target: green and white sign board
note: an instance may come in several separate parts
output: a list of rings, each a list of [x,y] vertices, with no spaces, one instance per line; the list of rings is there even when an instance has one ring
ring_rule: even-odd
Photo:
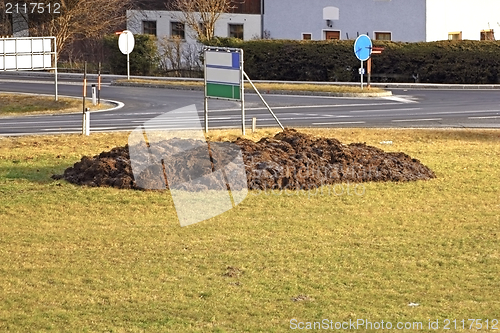
[[[241,101],[243,93],[242,89],[243,83],[243,52],[241,49],[221,48],[206,48],[204,53],[205,65],[205,96],[209,98],[225,99]]]
[[[244,97],[244,81],[243,58],[243,50],[235,48],[205,47],[204,52],[204,58],[205,62],[204,66],[205,82],[204,111],[205,129],[208,133],[208,99],[220,99],[232,101],[238,101],[241,103],[242,125],[242,133],[245,134],[245,120]]]
[[[227,100],[232,101],[239,101],[241,105],[242,134],[245,135],[245,120],[244,77],[250,83],[257,94],[282,129],[284,129],[284,127],[243,69],[243,49],[232,48],[212,47],[208,46],[204,48],[204,54],[205,64],[204,68],[205,80],[204,113],[205,131],[208,132],[208,101],[210,98]]]

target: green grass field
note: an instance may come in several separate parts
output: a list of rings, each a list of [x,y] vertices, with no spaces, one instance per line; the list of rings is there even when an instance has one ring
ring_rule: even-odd
[[[41,95],[36,95],[20,93],[0,93],[0,116],[12,116],[62,113],[77,112],[82,112],[83,108],[82,99],[65,97],[59,97],[57,102],[55,101],[53,96]],[[101,103],[101,105],[92,106],[92,102],[91,99],[86,99],[86,107],[93,111],[109,108],[114,105],[107,103]]]
[[[449,331],[470,331],[468,318],[482,319],[483,330],[500,316],[500,130],[335,129],[331,130],[303,130],[337,138],[343,142],[363,142],[392,151],[403,151],[433,169],[438,177],[434,180],[409,183],[365,183],[363,195],[306,192],[293,195],[253,192],[236,208],[209,220],[183,228],[179,226],[172,200],[168,193],[81,187],[49,178],[54,173],[60,173],[86,154],[94,155],[127,142],[127,133],[25,137],[0,139],[0,331],[19,332],[59,331],[96,332],[282,332],[290,330],[290,321],[305,322],[331,320],[335,323],[361,319],[377,322],[423,322],[422,329],[407,332],[436,332],[428,328],[428,320],[439,320],[440,330],[447,319],[465,320],[466,329]],[[235,138],[238,132],[214,132],[212,138]],[[252,138],[277,132],[271,129],[252,134]],[[389,139],[394,145],[378,144]]]

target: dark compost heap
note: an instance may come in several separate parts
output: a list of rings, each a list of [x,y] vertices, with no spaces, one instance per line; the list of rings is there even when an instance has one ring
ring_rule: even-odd
[[[389,152],[361,143],[353,143],[345,145],[333,138],[318,138],[288,129],[270,138],[264,138],[255,142],[239,137],[231,146],[241,149],[249,189],[288,189],[292,190],[314,188],[322,185],[345,182],[392,181],[414,181],[435,178],[434,172],[419,161],[401,152]],[[225,143],[209,142],[212,159],[199,159],[203,152],[207,155],[207,145],[192,145],[193,149],[177,149],[174,141],[183,142],[184,148],[195,141],[172,139],[155,144],[155,148],[168,163],[167,168],[176,166],[175,179],[169,178],[165,187],[165,165],[157,165],[145,168],[139,176],[141,180],[137,183],[132,170],[128,145],[114,148],[93,157],[86,156],[65,171],[63,175],[53,175],[55,179],[63,178],[72,183],[89,186],[108,186],[128,189],[146,188],[155,189],[168,188],[168,182],[182,183],[214,171],[235,157],[235,152],[239,153],[240,149],[226,150],[220,149]],[[145,164],[148,159],[144,157]]]

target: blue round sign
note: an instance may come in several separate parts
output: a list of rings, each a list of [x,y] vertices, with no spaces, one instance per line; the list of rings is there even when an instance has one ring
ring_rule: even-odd
[[[369,36],[363,34],[358,37],[355,42],[354,47],[354,52],[357,58],[362,61],[365,61],[369,59],[371,55],[372,51],[372,42]]]

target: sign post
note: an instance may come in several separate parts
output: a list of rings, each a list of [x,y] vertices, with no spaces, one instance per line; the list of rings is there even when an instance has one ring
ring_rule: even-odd
[[[98,67],[98,80],[97,95],[98,103],[100,106],[100,98],[101,82],[101,62],[99,62]]]
[[[244,100],[243,67],[243,50],[234,48],[210,48],[206,47],[204,51],[205,66],[205,87],[204,110],[205,132],[208,132],[208,98],[231,100],[240,101],[241,105],[242,123],[242,132],[245,136],[245,117]]]
[[[84,68],[83,89],[83,94],[82,103],[83,107],[82,124],[82,135],[86,135],[88,136],[90,132],[90,114],[86,107],[87,85],[87,63],[85,60],[84,64]]]
[[[282,129],[284,129],[284,127],[243,69],[243,50],[234,48],[205,47],[204,51],[205,67],[205,73],[204,77],[205,85],[204,110],[205,122],[205,132],[208,132],[208,98],[232,100],[240,101],[241,105],[242,125],[242,134],[245,135],[245,120],[244,95],[244,85],[245,77],[266,107]]]
[[[118,41],[119,48],[122,53],[127,55],[127,79],[130,80],[130,54],[133,50],[135,45],[135,40],[133,35],[132,32],[128,31],[129,30],[125,30],[122,32],[116,33],[120,35]]]
[[[57,52],[56,37],[29,37],[25,38],[0,38],[0,71],[23,71],[46,70],[54,70],[54,87],[55,85],[54,95],[56,102],[58,99],[58,85],[57,62]]]
[[[354,44],[354,51],[355,55],[361,62],[360,72],[361,76],[361,89],[363,89],[364,64],[364,61],[368,60],[370,58],[372,51],[372,42],[369,36],[363,34],[359,36],[356,40]]]

